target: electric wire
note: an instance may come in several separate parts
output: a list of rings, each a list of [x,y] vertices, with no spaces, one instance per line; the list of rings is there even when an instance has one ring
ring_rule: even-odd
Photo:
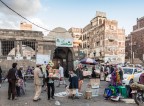
[[[65,33],[69,31],[60,32],[51,30],[49,30],[36,24],[31,21],[20,14],[10,7],[5,3],[1,0],[0,1],[3,5],[4,5],[9,9],[15,13],[19,16],[27,21],[32,24],[35,25],[35,26],[40,28],[46,31],[48,31],[58,33]]]

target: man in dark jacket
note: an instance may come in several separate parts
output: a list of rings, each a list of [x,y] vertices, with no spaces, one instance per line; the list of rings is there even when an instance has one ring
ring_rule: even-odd
[[[12,67],[8,72],[7,77],[9,85],[8,90],[8,98],[10,101],[11,98],[11,94],[12,96],[12,100],[15,100],[16,88],[16,79],[17,81],[16,75],[17,67],[17,63],[13,63],[12,66]]]
[[[78,89],[79,87],[79,92],[81,92],[81,88],[83,83],[83,77],[82,64],[79,64],[77,70],[76,68],[76,72],[75,72],[78,78],[79,83],[77,84],[79,84]]]
[[[74,98],[75,96],[76,99],[80,99],[78,97],[79,93],[78,95],[78,78],[76,74],[72,71],[70,71],[70,75],[69,80],[70,84],[69,85],[69,89],[71,90],[71,94],[70,97]],[[76,94],[74,94],[74,91],[76,91]]]

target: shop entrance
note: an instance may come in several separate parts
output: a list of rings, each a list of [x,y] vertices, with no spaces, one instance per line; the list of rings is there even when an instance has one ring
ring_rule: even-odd
[[[57,47],[54,52],[53,58],[54,68],[58,68],[59,64],[59,63],[63,66],[64,70],[64,74],[66,78],[67,77],[70,75],[68,74],[70,70],[73,70],[73,56],[72,52],[69,48],[65,47]]]

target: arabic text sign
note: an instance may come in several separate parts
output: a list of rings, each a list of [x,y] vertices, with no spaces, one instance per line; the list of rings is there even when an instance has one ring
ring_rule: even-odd
[[[68,39],[60,38],[56,38],[56,46],[59,47],[73,47],[73,39],[70,39],[66,38]]]
[[[48,63],[50,60],[50,55],[47,55],[37,54],[36,59],[36,64],[48,64]]]

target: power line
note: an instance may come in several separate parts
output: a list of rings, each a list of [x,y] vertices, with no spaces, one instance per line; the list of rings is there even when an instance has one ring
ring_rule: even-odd
[[[14,10],[1,0],[0,1],[3,5],[4,5],[9,9],[15,13],[22,18],[29,22],[37,27],[38,27],[44,30],[53,32],[58,33],[66,33],[67,31],[62,32],[52,31],[54,30],[49,30],[34,23],[23,16]]]

